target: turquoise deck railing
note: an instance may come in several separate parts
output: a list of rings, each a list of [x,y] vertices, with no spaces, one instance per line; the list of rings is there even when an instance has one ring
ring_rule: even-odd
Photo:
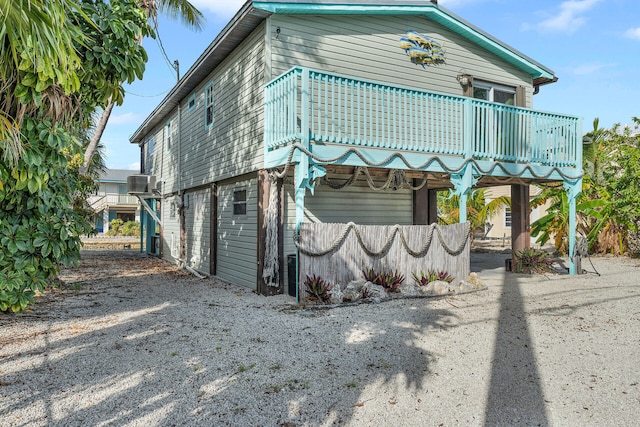
[[[576,167],[581,146],[580,121],[578,117],[542,112],[469,98],[397,86],[297,67],[290,70],[267,84],[265,94],[265,142],[267,151],[285,146],[303,136],[301,123],[308,123],[309,140],[313,143],[339,144],[413,152],[460,156],[467,158],[512,162],[538,163],[549,166]]]

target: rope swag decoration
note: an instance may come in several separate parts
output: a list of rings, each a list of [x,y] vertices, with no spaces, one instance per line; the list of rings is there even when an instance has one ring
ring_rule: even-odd
[[[404,171],[396,169],[390,170],[386,181],[382,186],[377,187],[369,172],[368,168],[364,167],[357,167],[351,177],[341,184],[338,184],[331,180],[326,176],[323,177],[321,182],[326,185],[335,190],[341,190],[354,184],[360,174],[364,174],[368,183],[369,187],[375,191],[384,191],[390,188],[394,190],[402,188],[408,188],[415,191],[424,187],[427,183],[426,175],[418,186],[413,186],[407,177]]]
[[[379,162],[374,162],[364,157],[362,153],[354,148],[349,148],[339,155],[333,158],[322,159],[315,155],[310,151],[299,143],[296,143],[290,146],[289,152],[285,166],[281,172],[274,172],[278,178],[282,178],[287,174],[288,170],[291,165],[294,152],[298,150],[306,155],[320,165],[334,163],[348,156],[353,153],[368,166],[373,167],[380,167],[388,164],[395,158],[399,159],[406,165],[409,170],[424,170],[434,162],[439,164],[447,173],[452,174],[460,173],[470,162],[483,175],[488,175],[497,168],[499,168],[510,176],[515,177],[520,177],[528,171],[534,177],[540,179],[546,179],[555,172],[561,176],[564,180],[575,180],[580,178],[584,175],[581,173],[575,176],[568,175],[559,168],[554,166],[545,174],[539,174],[528,164],[523,167],[518,173],[513,174],[500,163],[495,163],[486,170],[481,167],[475,159],[469,158],[465,160],[459,168],[450,168],[438,156],[434,156],[421,165],[412,165],[403,154],[396,152],[391,154],[385,159]]]
[[[354,231],[359,245],[366,254],[371,257],[378,257],[386,253],[391,247],[394,241],[396,235],[399,235],[403,246],[407,253],[416,258],[424,256],[427,252],[433,240],[434,231],[439,242],[448,254],[455,256],[461,254],[470,238],[470,222],[465,223],[465,228],[464,237],[461,243],[455,248],[450,248],[443,238],[441,228],[438,224],[430,224],[426,241],[420,249],[414,250],[409,247],[401,226],[395,225],[382,248],[377,251],[366,246],[355,223],[350,222],[344,225],[341,235],[337,237],[327,249],[317,251],[313,252],[305,248],[300,245],[298,233],[294,233],[294,243],[300,252],[311,257],[321,257],[335,252],[344,242],[350,232]]]

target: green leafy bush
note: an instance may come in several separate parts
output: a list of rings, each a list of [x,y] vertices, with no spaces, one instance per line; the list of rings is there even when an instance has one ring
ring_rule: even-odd
[[[0,311],[20,312],[33,303],[36,292],[42,291],[51,284],[62,266],[76,265],[80,257],[81,236],[90,233],[92,229],[87,213],[73,199],[82,189],[82,182],[74,165],[80,154],[72,136],[61,127],[45,120],[39,121],[27,118],[23,130],[23,137],[28,143],[22,156],[13,166],[0,161],[0,256]]]
[[[531,274],[538,274],[550,272],[552,271],[553,260],[547,252],[539,249],[528,248],[514,253],[513,266],[513,271],[516,273]]]
[[[105,233],[109,236],[131,236],[140,237],[140,223],[133,221],[129,221],[125,223],[120,219],[115,219],[110,222],[110,229]]]
[[[140,235],[140,223],[139,223],[135,221],[128,221],[123,224],[122,229],[122,235],[127,236],[132,236],[139,237]]]
[[[120,235],[120,229],[123,225],[123,221],[120,219],[116,218],[109,222],[110,227],[106,234],[109,236],[116,236]]]

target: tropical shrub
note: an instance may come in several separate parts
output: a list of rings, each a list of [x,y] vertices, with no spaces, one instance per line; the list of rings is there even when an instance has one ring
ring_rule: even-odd
[[[140,235],[140,223],[135,221],[128,221],[123,224],[122,229],[122,235],[126,236],[130,236],[139,237]]]
[[[26,118],[22,132],[26,143],[23,155],[12,166],[0,161],[0,252],[0,311],[21,311],[33,302],[36,292],[44,290],[59,272],[61,266],[77,265],[80,255],[80,236],[90,233],[92,229],[86,212],[74,202],[74,194],[82,190],[77,168],[82,157],[72,135],[61,127],[46,120],[38,121]]]
[[[333,286],[327,283],[326,283],[324,279],[314,274],[313,276],[306,276],[304,283],[306,292],[310,300],[314,300],[321,303],[328,303],[330,300],[330,296],[329,292]]]
[[[553,260],[548,253],[539,249],[527,248],[514,254],[513,265],[513,270],[516,273],[531,274],[540,274],[550,272],[552,271]]]
[[[400,285],[404,282],[405,278],[398,270],[393,271],[389,271],[377,272],[372,268],[366,270],[362,270],[363,276],[364,279],[377,285],[383,286],[387,292],[397,292]]]
[[[429,269],[426,274],[421,270],[419,274],[413,273],[412,274],[414,281],[420,286],[426,286],[430,283],[436,281],[444,281],[450,284],[454,279],[454,277],[450,275],[445,271],[438,271]]]

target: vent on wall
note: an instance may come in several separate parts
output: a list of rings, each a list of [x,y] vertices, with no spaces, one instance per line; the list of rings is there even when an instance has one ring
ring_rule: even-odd
[[[156,177],[153,175],[133,175],[128,177],[127,178],[127,183],[128,193],[133,194],[151,194],[156,188]]]

